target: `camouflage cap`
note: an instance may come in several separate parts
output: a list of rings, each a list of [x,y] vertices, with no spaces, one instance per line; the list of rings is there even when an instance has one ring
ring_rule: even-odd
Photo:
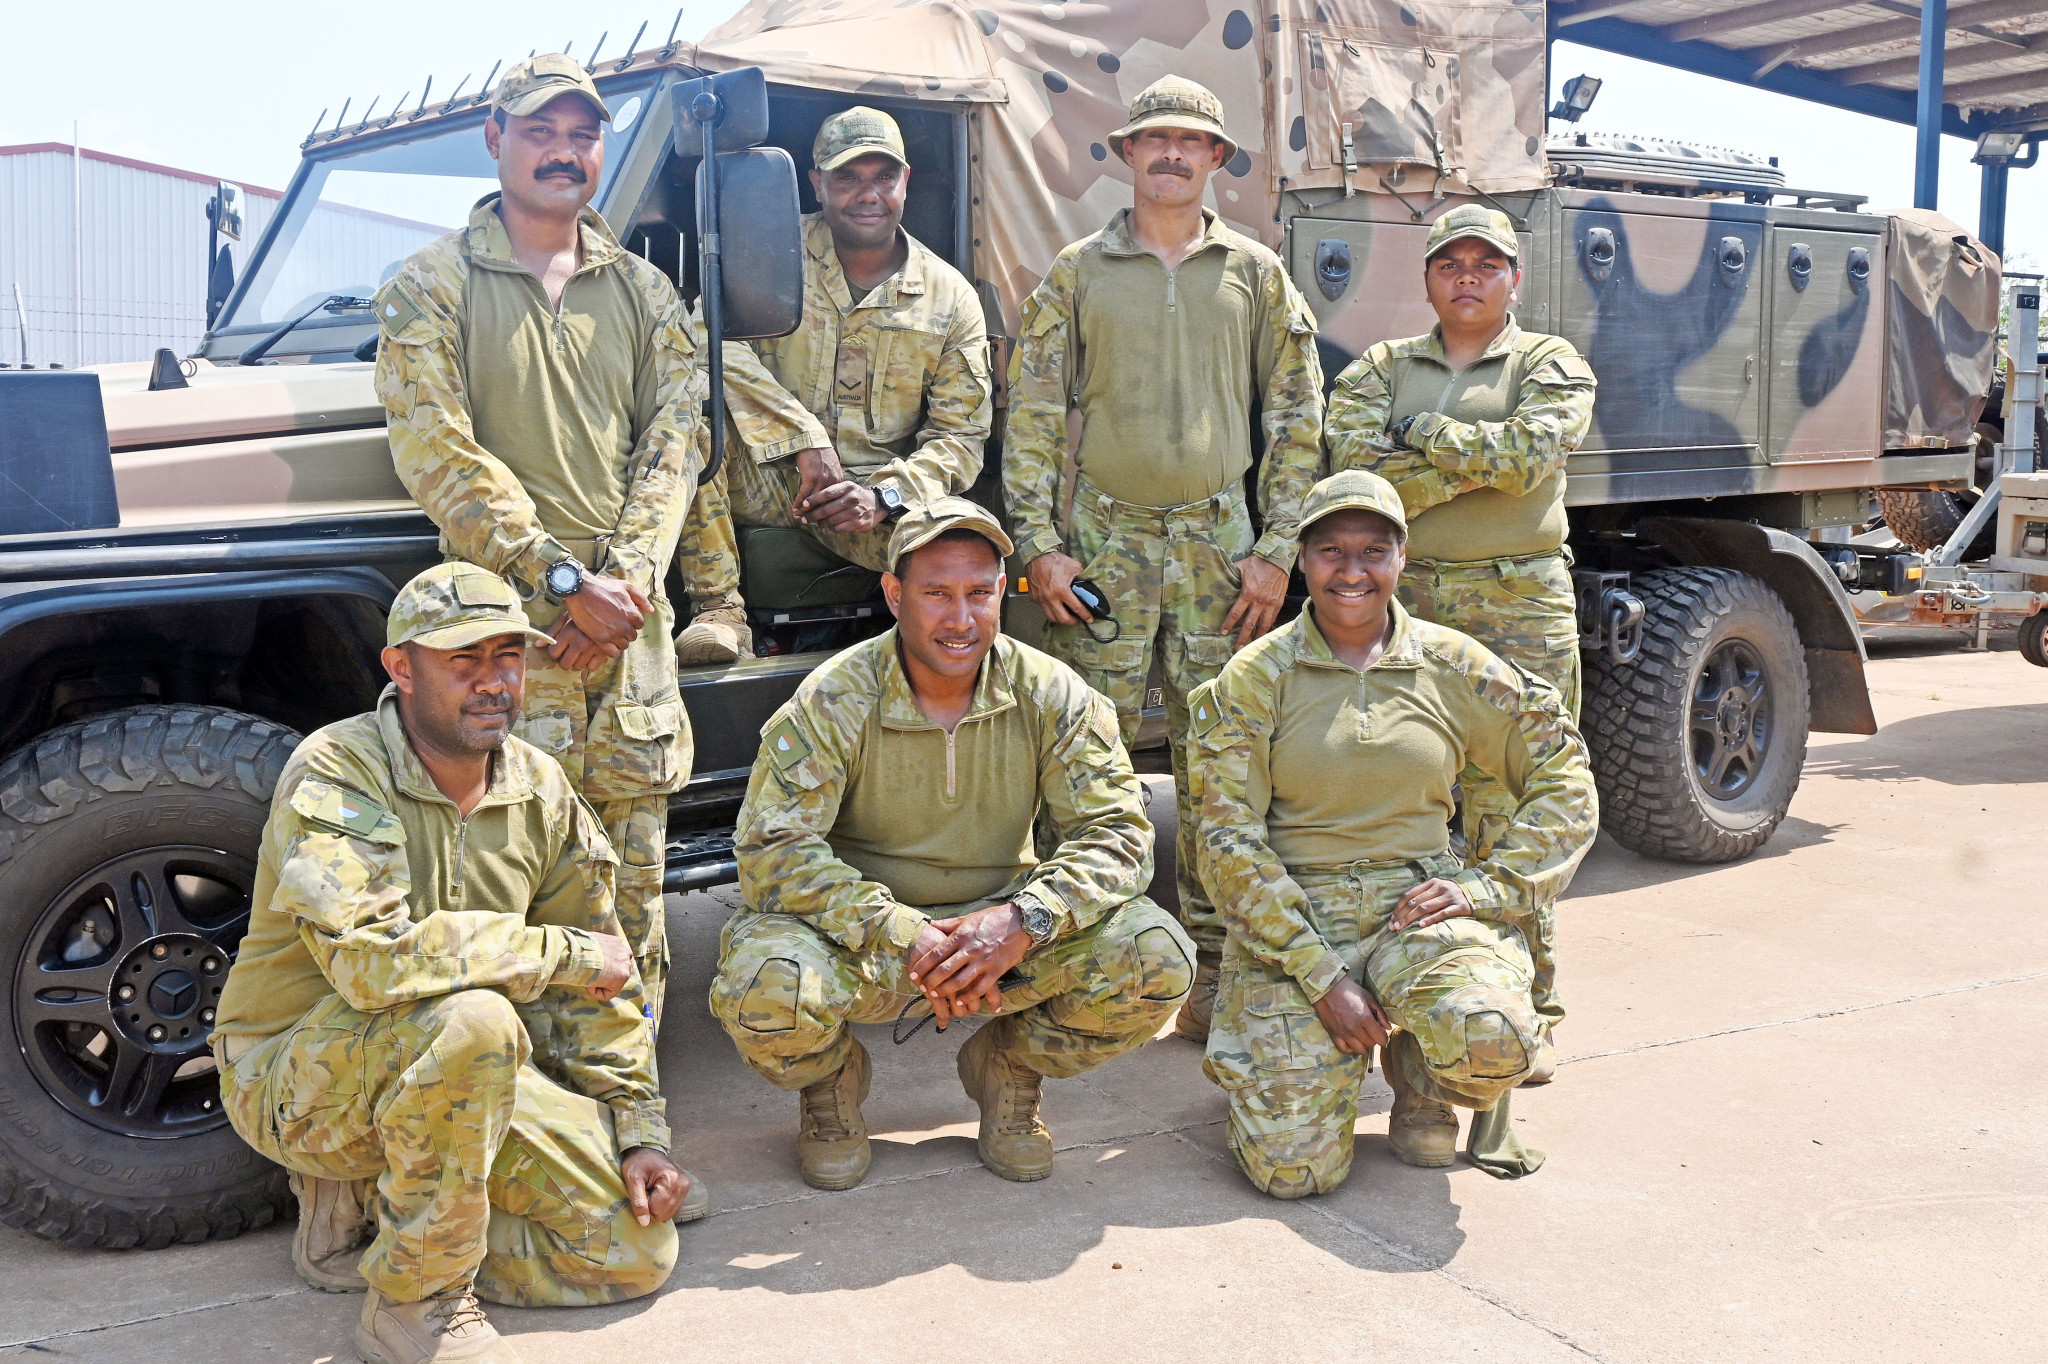
[[[1304,540],[1309,527],[1320,519],[1344,510],[1362,510],[1372,512],[1389,520],[1405,534],[1407,525],[1401,497],[1392,484],[1377,474],[1361,469],[1350,469],[1339,472],[1315,484],[1303,501],[1298,536]]]
[[[400,590],[390,609],[387,625],[387,644],[394,646],[409,642],[440,650],[452,650],[504,634],[521,633],[531,642],[546,646],[555,643],[549,636],[531,626],[513,590],[502,578],[467,562],[456,561],[437,565],[416,576]]]
[[[589,74],[578,61],[559,52],[531,57],[514,65],[498,84],[492,98],[492,110],[520,117],[535,115],[550,102],[567,92],[581,94],[592,103],[604,121],[610,122],[611,116]]]
[[[832,115],[822,124],[814,140],[812,156],[815,169],[828,172],[864,155],[879,154],[888,156],[905,166],[909,165],[901,132],[895,120],[881,111],[863,106],[856,106]]]
[[[1155,127],[1185,128],[1212,133],[1223,143],[1225,161],[1236,155],[1237,145],[1224,130],[1222,101],[1201,84],[1170,74],[1155,82],[1137,95],[1130,105],[1127,124],[1108,135],[1111,144],[1120,148],[1126,138],[1144,129]]]
[[[897,522],[887,549],[887,561],[892,567],[898,565],[904,556],[948,531],[959,529],[970,530],[990,541],[1004,558],[1014,552],[1014,545],[997,520],[989,511],[963,497],[949,496],[909,509]]]
[[[1425,261],[1453,241],[1470,237],[1481,239],[1503,251],[1511,261],[1519,261],[1519,249],[1513,223],[1505,213],[1477,204],[1464,204],[1451,209],[1436,220],[1425,242]]]

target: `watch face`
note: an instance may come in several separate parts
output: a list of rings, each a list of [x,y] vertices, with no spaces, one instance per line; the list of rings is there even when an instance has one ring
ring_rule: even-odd
[[[580,583],[580,573],[574,563],[562,562],[550,567],[547,574],[547,585],[550,591],[557,595],[564,595],[574,590]]]

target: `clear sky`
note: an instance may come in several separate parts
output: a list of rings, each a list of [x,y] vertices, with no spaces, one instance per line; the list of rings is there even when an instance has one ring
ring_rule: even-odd
[[[619,55],[643,19],[650,25],[643,46],[665,37],[676,9],[652,10],[636,0],[580,0],[574,5],[517,0],[458,5],[439,0],[354,0],[345,6],[267,5],[213,10],[128,2],[12,5],[5,27],[13,62],[0,103],[0,144],[69,140],[74,118],[86,146],[281,189],[296,166],[298,144],[324,108],[331,123],[345,98],[355,98],[352,120],[374,96],[385,110],[407,90],[416,103],[429,73],[442,97],[469,71],[473,88],[496,60],[572,42],[581,55],[608,29],[607,55]],[[1875,210],[1911,205],[1912,129],[1561,43],[1554,48],[1553,84],[1583,70],[1607,82],[1583,128],[1677,138],[1778,156],[1793,185],[1868,194]],[[2007,244],[2036,270],[2048,265],[2048,165],[2012,174]],[[1944,138],[1941,209],[1968,229],[1976,226],[1978,175],[1968,143]],[[738,8],[740,0],[687,0],[678,36],[693,39]]]

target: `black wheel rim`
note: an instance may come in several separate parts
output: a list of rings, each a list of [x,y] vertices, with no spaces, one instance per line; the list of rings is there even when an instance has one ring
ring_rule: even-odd
[[[1724,802],[1741,796],[1756,783],[1765,764],[1772,735],[1771,701],[1768,678],[1760,653],[1747,641],[1729,638],[1714,648],[1707,658],[1693,690],[1689,726],[1694,772],[1705,795]]]
[[[254,865],[240,855],[196,845],[147,848],[112,859],[77,880],[46,907],[29,934],[16,967],[13,1009],[17,1043],[41,1086],[66,1110],[101,1129],[141,1138],[177,1138],[212,1130],[226,1122],[208,1042],[221,990],[248,923]]]

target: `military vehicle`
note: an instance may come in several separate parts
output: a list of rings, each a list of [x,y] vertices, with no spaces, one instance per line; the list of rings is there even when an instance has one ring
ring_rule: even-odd
[[[1533,0],[1289,0],[1261,9],[1208,0],[1089,6],[992,1],[978,8],[884,0],[757,0],[698,44],[670,41],[591,63],[615,116],[596,204],[622,240],[696,292],[694,161],[676,138],[675,86],[705,73],[760,66],[770,85],[769,141],[804,167],[819,122],[855,102],[887,108],[902,125],[914,170],[905,225],[978,283],[1001,373],[1024,299],[1059,250],[1129,203],[1128,173],[1104,143],[1134,93],[1170,70],[1216,89],[1243,148],[1213,185],[1221,216],[1280,251],[1319,315],[1329,376],[1372,341],[1427,329],[1419,253],[1434,216],[1475,199],[1506,209],[1525,244],[1521,323],[1572,337],[1601,377],[1594,433],[1568,470],[1589,682],[1585,711],[1609,832],[1643,853],[1706,863],[1745,855],[1772,834],[1796,789],[1809,729],[1866,734],[1876,729],[1844,586],[1903,572],[1901,559],[1813,541],[1865,518],[1872,492],[1965,488],[1988,375],[1997,261],[1942,223],[1859,213],[1853,197],[1788,189],[1768,163],[1671,146],[1545,135],[1544,5]],[[0,374],[0,435],[12,474],[41,478],[39,499],[0,498],[0,1115],[0,1220],[76,1245],[143,1246],[237,1234],[290,1207],[283,1180],[226,1127],[205,1042],[218,989],[246,921],[258,836],[274,780],[300,734],[374,703],[384,613],[399,583],[437,558],[434,530],[394,477],[370,372],[377,334],[366,300],[406,254],[455,224],[496,180],[482,143],[485,84],[315,128],[280,208],[232,281],[197,354],[76,374]],[[829,652],[887,624],[874,579],[788,531],[748,530],[742,546],[760,656],[684,675],[698,771],[671,806],[670,890],[731,878],[730,825],[765,718]],[[1025,595],[1007,603],[1007,628],[1035,638],[1043,619]],[[1000,428],[975,496],[999,503]]]

